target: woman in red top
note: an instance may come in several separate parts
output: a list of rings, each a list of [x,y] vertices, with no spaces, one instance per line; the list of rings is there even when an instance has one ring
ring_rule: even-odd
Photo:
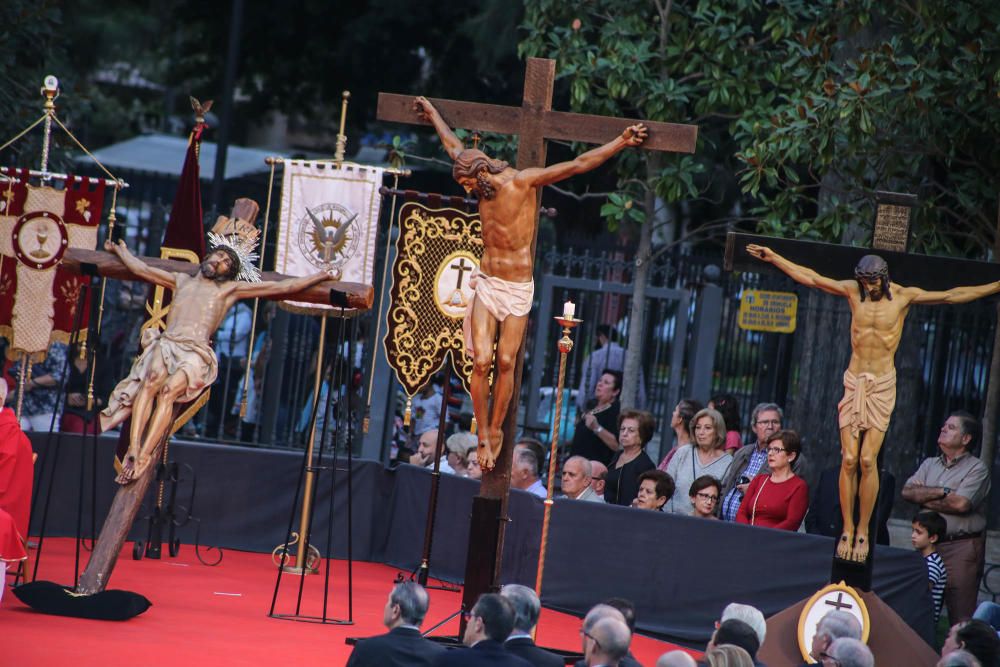
[[[781,430],[770,436],[766,442],[769,473],[757,475],[751,482],[744,496],[736,517],[737,522],[747,524],[796,531],[799,527],[808,509],[808,487],[804,480],[792,473],[791,464],[801,452],[801,442],[797,432],[789,430]]]

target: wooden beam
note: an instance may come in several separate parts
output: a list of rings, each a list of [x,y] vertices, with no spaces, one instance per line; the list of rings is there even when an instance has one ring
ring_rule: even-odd
[[[516,107],[456,101],[436,98],[428,98],[450,127],[508,134],[516,133],[519,126],[520,109]],[[420,118],[413,109],[413,102],[416,96],[385,93],[379,93],[376,119],[418,125],[431,126],[431,123]]]
[[[888,263],[890,279],[899,285],[919,287],[926,290],[946,290],[959,285],[978,285],[1000,280],[1000,264],[958,258],[931,256],[825,243],[730,232],[727,236],[724,267],[728,271],[735,270],[759,273],[768,271],[781,272],[772,265],[746,253],[746,244],[753,243],[767,246],[791,261],[813,269],[824,276],[840,280],[853,279],[856,263],[862,256],[872,254],[880,256]]]
[[[331,301],[331,289],[346,295],[347,307],[366,311],[372,307],[374,293],[372,286],[355,283],[328,280],[305,291],[294,294],[283,296],[281,300],[287,300],[329,305]],[[135,276],[128,270],[118,257],[106,252],[76,248],[68,248],[61,262],[61,267],[71,272],[80,274],[93,272],[87,265],[95,267],[97,275],[120,280],[136,280]],[[141,257],[143,261],[155,267],[171,272],[193,275],[200,269],[199,265],[188,262],[147,257]],[[291,277],[283,274],[272,272],[263,272],[262,279],[266,281],[276,281]]]

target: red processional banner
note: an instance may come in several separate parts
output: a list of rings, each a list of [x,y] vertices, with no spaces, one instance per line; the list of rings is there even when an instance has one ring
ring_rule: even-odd
[[[7,169],[0,176],[0,335],[11,341],[6,355],[14,360],[26,353],[35,361],[43,360],[51,342],[68,343],[76,325],[80,291],[88,283],[88,278],[61,270],[60,262],[68,247],[94,249],[104,204],[105,185],[103,180],[69,175],[61,189],[46,185],[36,187],[29,183],[27,170]],[[82,318],[79,323],[81,340],[86,337],[89,295],[83,304]]]

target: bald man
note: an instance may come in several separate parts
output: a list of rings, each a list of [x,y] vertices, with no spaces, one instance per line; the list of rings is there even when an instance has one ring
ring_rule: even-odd
[[[567,498],[592,502],[604,502],[595,492],[591,485],[593,470],[592,463],[583,456],[572,456],[564,462],[561,478],[561,489]]]
[[[681,650],[675,650],[663,654],[659,657],[656,663],[656,667],[697,667],[697,663],[691,655]]]
[[[584,632],[583,643],[586,663],[587,667],[619,667],[621,661],[627,654],[631,638],[631,634],[625,622],[614,617],[606,617],[598,620],[589,632]]]

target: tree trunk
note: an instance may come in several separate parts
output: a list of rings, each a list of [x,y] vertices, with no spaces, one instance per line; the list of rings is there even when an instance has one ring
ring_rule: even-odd
[[[622,409],[630,409],[635,406],[638,394],[638,383],[642,380],[640,371],[644,339],[645,296],[649,273],[652,250],[652,236],[656,199],[652,185],[660,172],[662,159],[658,153],[653,153],[647,156],[647,181],[651,186],[646,192],[644,204],[646,219],[641,227],[639,243],[635,258],[635,266],[633,272],[633,289],[629,323],[628,339],[625,354],[623,374],[623,386],[620,396]],[[682,340],[674,344],[683,344]]]
[[[980,455],[980,459],[986,464],[988,472],[992,473],[995,455],[997,428],[997,413],[1000,408],[1000,305],[998,303],[991,363],[982,423],[982,443]],[[998,200],[998,209],[997,230],[994,241],[994,261],[1000,261],[1000,200]]]

